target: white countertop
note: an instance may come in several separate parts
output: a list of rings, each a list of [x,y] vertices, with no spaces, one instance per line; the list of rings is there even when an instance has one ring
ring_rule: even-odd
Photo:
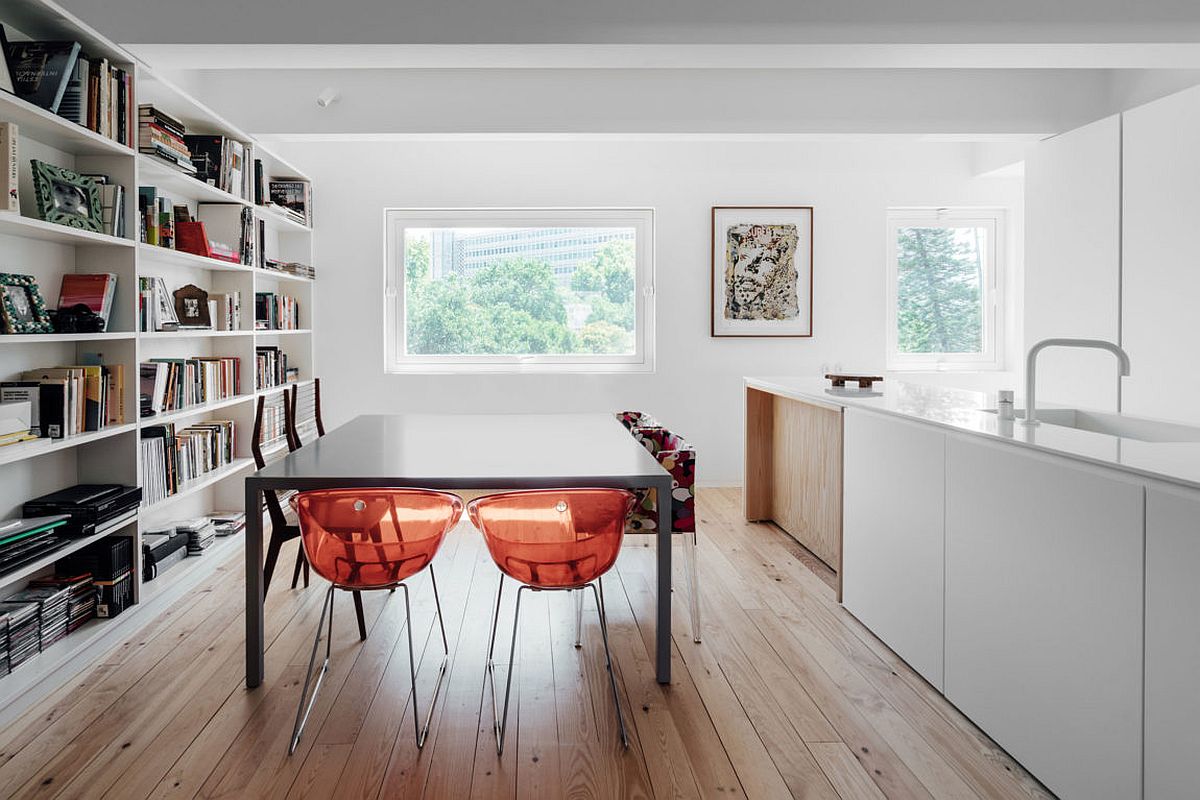
[[[855,396],[855,390],[831,390],[829,381],[819,378],[785,377],[745,377],[747,386],[785,397],[843,407],[862,408],[1044,452],[1071,458],[1200,490],[1200,442],[1149,442],[1045,423],[1035,426],[999,419],[997,415],[983,410],[996,408],[996,394],[889,380],[874,384],[879,396]]]

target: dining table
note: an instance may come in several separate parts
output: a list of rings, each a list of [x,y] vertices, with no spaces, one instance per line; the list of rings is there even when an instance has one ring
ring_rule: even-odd
[[[655,673],[659,684],[671,681],[671,505],[673,478],[613,414],[604,413],[469,414],[403,413],[360,415],[245,478],[246,687],[253,688],[263,683],[265,672],[263,549],[263,492],[341,488],[419,488],[451,491],[497,491],[561,488],[613,488],[657,490],[656,548]]]

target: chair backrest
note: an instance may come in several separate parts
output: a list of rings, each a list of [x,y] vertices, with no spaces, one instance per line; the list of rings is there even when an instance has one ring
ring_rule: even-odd
[[[311,440],[324,436],[325,432],[321,412],[320,379],[318,378],[304,384],[296,384],[292,386],[290,394],[292,429],[291,434],[298,446],[304,444],[305,439]]]
[[[446,533],[458,523],[463,511],[462,500],[453,494],[419,489],[368,489],[317,490],[297,493],[291,501],[298,515],[304,552],[313,570],[334,584],[348,588],[372,589],[392,586],[416,573],[429,564],[440,547]]]
[[[251,443],[251,450],[257,469],[262,469],[267,465],[262,445],[277,443],[281,440],[286,442],[289,452],[294,452],[300,446],[292,437],[291,407],[288,401],[286,390],[258,397]],[[265,490],[263,496],[273,526],[286,526],[286,516],[276,492],[272,490]]]
[[[490,495],[473,500],[467,507],[472,522],[483,534],[491,556],[501,570],[522,583],[540,588],[569,588],[583,585],[608,572],[618,556],[627,516],[635,500],[633,493],[620,489],[599,488],[525,491]]]

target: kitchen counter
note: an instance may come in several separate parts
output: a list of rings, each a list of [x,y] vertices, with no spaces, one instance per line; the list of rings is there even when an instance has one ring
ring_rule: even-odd
[[[1200,490],[1200,442],[1149,442],[1045,423],[1029,427],[1020,421],[1005,421],[984,409],[996,409],[996,395],[989,393],[889,380],[876,384],[874,397],[854,389],[840,390],[831,389],[828,381],[820,378],[782,377],[745,377],[746,387],[783,397],[829,406],[859,408],[908,419],[988,439],[1009,442],[1018,446],[1078,460]],[[1048,409],[1056,407],[1051,404],[1038,405]]]

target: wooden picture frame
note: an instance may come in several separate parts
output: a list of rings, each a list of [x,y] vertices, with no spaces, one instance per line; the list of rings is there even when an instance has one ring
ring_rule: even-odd
[[[39,218],[47,222],[98,233],[103,231],[103,215],[99,187],[93,179],[71,170],[34,159],[32,161],[34,190]]]
[[[813,336],[813,206],[712,206],[711,211],[710,312],[712,337],[754,337],[809,338]]]
[[[188,284],[174,291],[174,309],[179,328],[200,329],[212,329],[212,325],[208,300],[208,292],[192,284]]]
[[[29,334],[52,333],[54,328],[36,279],[31,275],[0,273],[0,326],[4,334]]]

